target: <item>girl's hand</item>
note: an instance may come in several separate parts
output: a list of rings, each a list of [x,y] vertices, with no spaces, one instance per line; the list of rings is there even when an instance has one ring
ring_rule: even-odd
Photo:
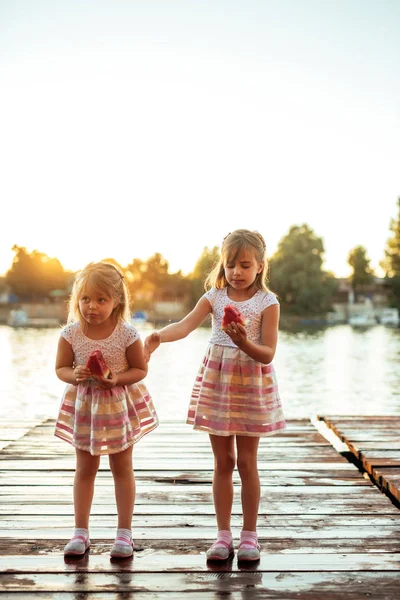
[[[74,369],[74,374],[76,382],[79,383],[91,377],[91,372],[89,368],[84,365],[76,365]]]
[[[246,342],[247,338],[247,333],[245,328],[242,324],[238,323],[231,323],[226,327],[225,332],[231,339],[239,348]]]
[[[144,344],[144,357],[147,363],[148,362],[149,362],[151,355],[159,346],[161,342],[159,332],[153,332],[153,333],[146,337]]]
[[[102,388],[103,389],[110,389],[114,387],[118,384],[118,375],[113,375],[115,374],[110,373],[109,377],[105,378],[101,376],[96,376],[96,378],[99,384],[98,387]]]

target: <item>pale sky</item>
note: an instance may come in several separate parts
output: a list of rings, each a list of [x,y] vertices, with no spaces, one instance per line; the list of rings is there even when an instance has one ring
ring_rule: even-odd
[[[77,270],[90,261],[112,256],[124,266],[135,257],[145,259],[159,251],[169,262],[171,271],[190,272],[205,246],[219,246],[226,233],[240,227],[259,230],[265,237],[270,256],[291,226],[306,223],[325,241],[325,267],[339,275],[348,275],[347,253],[356,245],[365,245],[373,268],[381,261],[400,190],[400,0],[125,0],[0,0],[0,197],[1,201],[0,274],[10,268],[14,243],[59,258],[66,268]]]

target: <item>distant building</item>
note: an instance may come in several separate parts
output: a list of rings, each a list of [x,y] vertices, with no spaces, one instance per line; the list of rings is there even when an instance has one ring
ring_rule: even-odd
[[[355,315],[364,315],[367,313],[373,313],[375,318],[380,321],[382,313],[389,305],[390,290],[385,285],[385,279],[376,277],[370,284],[357,286],[357,291],[355,296],[350,280],[343,278],[338,279],[339,285],[332,299],[332,304],[333,310],[328,316],[330,323],[348,322],[351,317]]]

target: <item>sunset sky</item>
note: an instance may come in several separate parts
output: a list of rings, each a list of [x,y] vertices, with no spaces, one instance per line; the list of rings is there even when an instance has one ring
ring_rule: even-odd
[[[159,251],[170,263],[170,271],[190,272],[205,246],[219,245],[228,232],[240,227],[259,230],[265,236],[269,255],[292,225],[306,222],[325,243],[326,268],[340,275],[348,275],[347,253],[356,245],[364,245],[374,268],[381,261],[400,190],[400,2],[396,0],[237,0],[0,0],[0,197],[1,201],[0,274],[10,268],[14,243],[59,258],[66,268],[75,270],[94,260],[112,256],[125,266],[134,257],[145,259]]]

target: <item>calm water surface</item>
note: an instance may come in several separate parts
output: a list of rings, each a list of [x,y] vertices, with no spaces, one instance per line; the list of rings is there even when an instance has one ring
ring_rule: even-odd
[[[281,332],[276,356],[274,361],[286,417],[307,417],[319,414],[400,414],[400,330],[378,326],[363,331],[344,325],[316,331]],[[0,326],[0,353],[2,372],[0,380],[0,408],[3,419],[36,419],[56,417],[64,385],[55,375],[54,364],[60,329],[13,329],[7,326]],[[161,420],[185,419],[191,388],[210,335],[210,329],[198,329],[181,341],[162,345],[152,357],[146,382]],[[153,330],[150,326],[138,327],[143,338]]]

